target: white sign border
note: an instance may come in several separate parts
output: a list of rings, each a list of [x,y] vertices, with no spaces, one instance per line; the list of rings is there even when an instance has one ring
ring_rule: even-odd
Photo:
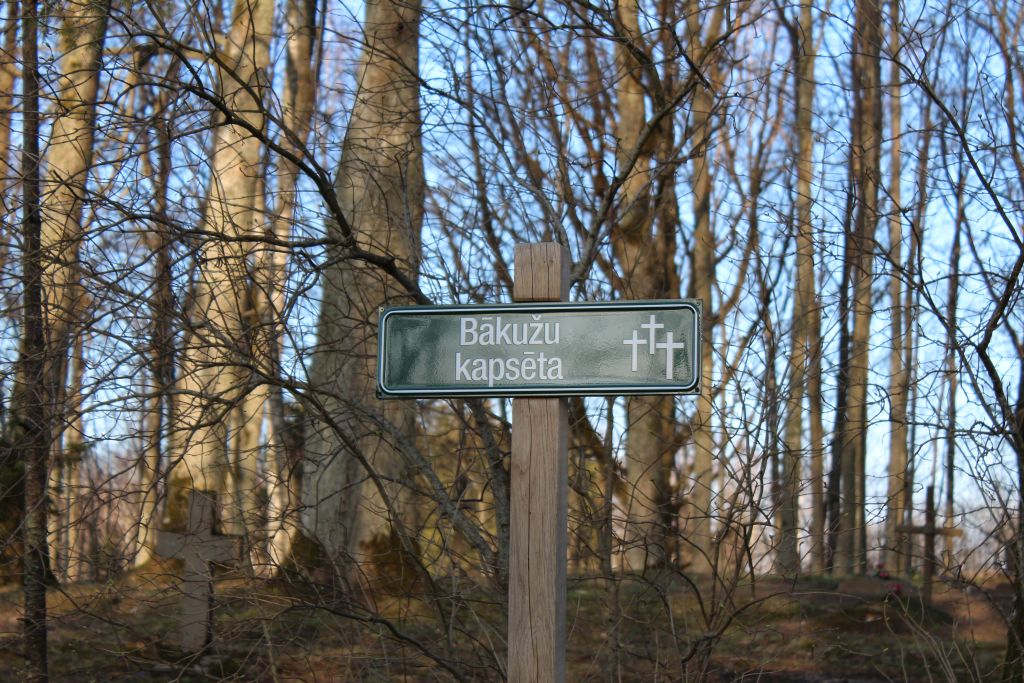
[[[381,311],[379,322],[376,385],[377,394],[380,399],[522,397],[618,396],[699,394],[701,386],[702,307],[703,301],[692,299],[603,302],[560,302],[464,305],[406,306],[391,307]],[[523,314],[553,312],[599,312],[603,310],[646,310],[691,310],[694,315],[693,335],[695,351],[693,355],[694,380],[691,384],[670,386],[632,385],[619,385],[604,387],[584,387],[568,385],[561,387],[468,387],[464,389],[449,387],[434,389],[389,389],[384,385],[385,331],[389,317],[405,315],[427,315],[516,313]]]

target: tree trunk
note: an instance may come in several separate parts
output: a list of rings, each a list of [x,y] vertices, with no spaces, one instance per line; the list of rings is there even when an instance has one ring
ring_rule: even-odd
[[[841,571],[840,542],[842,515],[842,479],[844,475],[843,444],[848,393],[850,344],[849,339],[849,298],[851,277],[852,231],[852,188],[849,194],[844,227],[845,236],[839,289],[837,359],[834,424],[833,434],[830,446],[831,458],[826,496],[826,507],[828,530],[827,565],[831,572]]]
[[[260,549],[263,544],[265,526],[260,498],[259,464],[261,451],[265,409],[268,397],[268,386],[253,377],[249,390],[237,403],[230,417],[231,422],[230,463],[226,486],[234,501],[233,519],[231,525],[236,533],[245,537],[245,546],[250,552],[250,559],[257,565],[260,561]],[[251,320],[246,326],[251,328],[256,326]]]
[[[157,219],[150,234],[149,246],[155,257],[152,291],[149,372],[151,381],[150,392],[146,399],[145,422],[143,434],[144,444],[138,467],[140,497],[134,566],[139,567],[152,560],[155,538],[152,532],[157,518],[160,480],[163,474],[164,439],[168,427],[173,421],[168,413],[173,403],[169,394],[173,384],[174,342],[172,319],[175,304],[172,283],[171,237],[167,232],[168,193],[171,169],[171,148],[165,132],[160,131],[156,153],[160,156],[158,164],[152,176],[157,189],[154,210]]]
[[[266,381],[267,373],[265,332],[260,321],[267,316],[266,292],[260,277],[267,269],[264,264],[268,247],[259,243],[270,227],[266,224],[265,175],[261,168],[261,173],[252,182],[251,214],[247,236],[252,240],[245,256],[248,277],[240,284],[244,297],[240,303],[240,353],[244,353],[247,363],[241,363],[237,371],[237,382],[247,389],[233,402],[229,416],[228,468],[226,472],[225,487],[231,502],[225,513],[226,528],[243,537],[253,565],[260,564],[264,524],[260,495],[260,466],[265,409],[268,396]]]
[[[921,144],[918,154],[918,166],[916,171],[915,206],[910,231],[906,268],[907,282],[916,285],[905,289],[903,309],[906,314],[905,329],[906,341],[903,346],[904,358],[903,365],[907,373],[906,382],[908,387],[909,415],[915,415],[918,386],[916,375],[915,327],[918,307],[916,298],[919,294],[917,265],[925,228],[924,221],[928,200],[928,166],[932,127],[930,116],[930,106],[926,105],[923,114]],[[916,424],[911,424],[908,434],[908,459],[902,495],[904,516],[903,524],[912,525],[914,470],[913,456],[916,442]],[[913,557],[913,538],[909,535],[904,535],[900,548],[903,557],[902,572],[910,574]]]
[[[59,114],[53,124],[46,153],[46,172],[42,183],[41,240],[43,270],[44,328],[47,350],[44,360],[51,428],[55,430],[51,443],[52,463],[50,469],[49,494],[53,501],[63,501],[67,495],[67,461],[76,458],[77,454],[65,455],[63,429],[73,417],[66,415],[68,358],[84,304],[78,263],[80,246],[84,234],[83,215],[88,173],[92,165],[97,93],[109,7],[107,2],[75,2],[64,3],[60,41],[60,74],[55,106]],[[58,575],[64,576],[68,522],[60,512],[64,506],[57,502],[50,524],[51,555]]]
[[[186,492],[192,488],[226,493],[222,514],[230,523],[254,514],[227,490],[230,466],[229,441],[238,437],[228,429],[231,410],[236,406],[248,377],[240,368],[247,354],[244,317],[248,311],[248,252],[257,214],[258,178],[262,170],[261,143],[244,128],[224,120],[215,132],[210,184],[202,229],[210,236],[200,247],[200,265],[181,359],[175,405],[176,425],[172,440],[173,468],[169,475],[166,516],[167,528],[180,530],[184,528]],[[266,83],[264,71],[269,60],[269,38],[273,22],[273,4],[267,0],[237,4],[224,50],[224,63],[218,72],[218,92],[227,110],[256,129],[262,129],[263,113],[262,93]]]
[[[894,571],[898,570],[899,554],[903,539],[896,529],[904,523],[905,509],[906,474],[908,467],[908,451],[907,408],[909,397],[909,369],[905,364],[904,346],[909,342],[908,333],[911,319],[909,311],[904,309],[902,280],[908,275],[903,265],[902,247],[904,239],[902,227],[903,206],[901,195],[902,153],[901,149],[902,123],[900,73],[898,65],[892,64],[889,92],[890,130],[892,138],[890,154],[890,185],[888,193],[893,203],[889,218],[889,292],[891,307],[890,336],[891,340],[889,380],[890,414],[890,453],[888,473],[887,508],[885,526],[885,567]],[[891,54],[899,54],[899,2],[890,2],[891,17],[890,48]]]
[[[958,184],[956,201],[957,213],[949,261],[950,271],[947,294],[945,375],[947,396],[945,439],[945,475],[944,526],[952,527],[954,523],[955,464],[956,442],[957,403],[959,371],[957,353],[958,342],[957,335],[960,274],[961,230],[966,221],[964,187],[964,174],[961,170],[961,179]],[[944,539],[943,565],[948,568],[953,566],[953,536],[947,535]]]
[[[711,200],[712,182],[710,174],[713,96],[707,88],[698,86],[695,91],[690,114],[693,147],[691,173],[694,224],[691,289],[695,297],[704,301],[701,352],[701,382],[693,423],[693,442],[694,456],[689,495],[689,516],[684,533],[694,549],[694,567],[698,572],[708,571],[713,564],[711,532],[714,442],[712,432],[713,398],[712,389],[714,324],[712,289],[715,278],[715,245],[711,225]],[[688,8],[687,31],[696,46],[700,41],[703,14],[692,2]],[[717,10],[709,25],[716,31],[721,19]],[[704,50],[701,46],[698,57],[697,64],[703,64]]]
[[[402,522],[407,490],[402,484],[410,477],[399,450],[378,423],[382,420],[410,437],[415,433],[415,406],[408,402],[382,402],[375,398],[376,332],[379,307],[409,302],[409,294],[387,273],[366,262],[349,258],[339,225],[330,231],[340,245],[331,248],[323,274],[323,296],[316,349],[312,360],[310,407],[312,422],[308,437],[303,486],[303,525],[335,561],[342,575],[353,576],[358,563],[371,559],[384,560],[403,536]],[[358,75],[359,87],[344,142],[336,186],[339,204],[359,250],[391,258],[406,277],[415,279],[419,264],[424,185],[419,106],[418,55],[420,3],[377,0],[366,3],[365,42]]]
[[[639,6],[635,1],[619,5],[619,18],[629,44],[620,43],[616,47],[618,110],[617,128],[619,173],[627,174],[621,190],[621,212],[613,236],[613,247],[622,272],[623,296],[628,299],[656,299],[669,295],[659,275],[664,272],[663,262],[666,252],[651,233],[654,227],[649,142],[639,139],[645,125],[646,96],[641,82],[642,67],[631,53],[631,49],[643,50],[639,21]],[[663,565],[669,559],[667,527],[664,520],[670,497],[669,482],[665,465],[671,446],[673,401],[664,397],[632,397],[627,400],[628,433],[626,454],[628,487],[625,565],[631,570],[641,573],[646,567]]]
[[[23,249],[22,253],[23,305],[22,346],[12,401],[14,407],[13,428],[10,443],[15,456],[23,462],[25,468],[23,539],[24,549],[24,587],[23,650],[27,665],[26,680],[32,683],[44,683],[48,680],[46,587],[49,567],[47,540],[46,467],[51,434],[45,378],[46,343],[43,317],[40,195],[38,31],[36,2],[29,2],[24,7],[22,44],[24,62],[22,111],[23,125],[22,181],[23,199]]]
[[[854,103],[851,150],[856,202],[851,271],[854,289],[852,301],[853,328],[851,333],[846,412],[841,438],[842,462],[842,504],[838,550],[842,569],[847,573],[866,571],[865,525],[864,520],[865,453],[867,424],[867,394],[869,359],[868,339],[872,309],[871,292],[873,277],[874,235],[878,220],[877,197],[879,184],[881,131],[880,80],[880,59],[881,13],[877,0],[858,0],[856,4],[856,20],[853,57]]]
[[[800,528],[799,497],[803,456],[804,391],[808,378],[808,360],[810,329],[815,305],[815,279],[811,186],[813,175],[813,135],[812,122],[814,87],[814,36],[810,2],[802,2],[800,8],[800,16],[793,47],[795,56],[797,184],[795,198],[797,226],[797,263],[789,371],[789,396],[785,426],[784,451],[778,568],[783,575],[799,573],[798,534]],[[816,557],[821,554],[819,549],[811,552]],[[812,535],[812,549],[816,545]]]
[[[266,523],[267,551],[271,571],[278,571],[290,557],[295,533],[299,526],[295,506],[297,490],[291,490],[286,443],[285,404],[279,379],[281,375],[281,341],[288,313],[286,305],[287,252],[279,247],[268,247],[260,255],[256,285],[252,298],[256,302],[262,345],[256,349],[258,365],[271,381],[266,388],[266,452],[267,508]],[[315,6],[308,0],[289,0],[286,11],[287,37],[286,77],[282,99],[284,129],[279,138],[279,145],[295,154],[301,154],[309,134],[314,109],[315,83],[311,61],[316,30]],[[298,169],[291,160],[283,157],[278,160],[277,181],[278,204],[275,209],[272,227],[274,240],[281,244],[289,239],[297,202]]]
[[[12,117],[15,111],[14,99],[16,78],[18,74],[18,33],[20,5],[19,0],[6,0],[6,20],[3,26],[3,42],[0,51],[0,168],[15,167],[15,163],[11,156]],[[4,172],[0,177],[0,196],[6,196],[9,186],[13,184],[10,174]],[[6,270],[7,262],[10,257],[8,244],[0,244],[0,270]],[[0,216],[6,223],[15,221]],[[6,211],[5,207],[0,209]]]
[[[824,404],[822,384],[821,302],[817,297],[813,303],[808,340],[809,356],[810,363],[807,388],[809,404],[810,432],[810,480],[812,507],[811,528],[811,546],[812,570],[816,573],[823,573],[827,567],[827,549],[826,526],[827,514],[824,469],[825,433],[823,421]]]
[[[82,414],[83,400],[83,386],[85,366],[84,332],[75,337],[72,355],[68,412],[69,424],[63,438],[63,481],[66,494],[61,506],[64,512],[65,524],[64,544],[62,548],[63,559],[62,578],[70,582],[76,581],[83,575],[84,560],[80,545],[81,530],[85,520],[81,519],[82,509],[81,465],[87,454]]]
[[[701,385],[694,422],[694,465],[691,501],[694,518],[687,526],[687,535],[692,539],[699,554],[698,563],[709,562],[711,551],[711,499],[714,443],[711,430],[713,409],[712,383],[713,365],[713,341],[712,286],[715,276],[714,239],[711,232],[710,221],[711,180],[709,167],[710,155],[705,142],[694,163],[694,210],[696,222],[694,240],[693,277],[696,297],[704,302],[704,314],[702,324]],[[694,99],[695,115],[703,117],[698,140],[710,135],[710,119],[711,97],[699,90],[699,95]]]

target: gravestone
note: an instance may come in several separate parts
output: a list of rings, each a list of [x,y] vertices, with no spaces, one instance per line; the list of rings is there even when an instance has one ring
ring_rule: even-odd
[[[213,597],[210,563],[234,563],[241,560],[243,551],[241,536],[229,536],[216,533],[216,496],[213,492],[193,490],[189,492],[187,531],[183,533],[159,530],[155,552],[162,557],[184,560],[180,636],[180,644],[184,650],[196,652],[208,646],[212,636],[212,622],[211,617]]]

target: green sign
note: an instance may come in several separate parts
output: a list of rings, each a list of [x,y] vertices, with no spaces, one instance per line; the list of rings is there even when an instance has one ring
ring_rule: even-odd
[[[382,398],[500,396],[627,395],[697,393],[700,387],[700,331],[702,304],[698,299],[604,303],[554,303],[466,306],[428,306],[391,308],[381,313],[377,380],[379,394]]]

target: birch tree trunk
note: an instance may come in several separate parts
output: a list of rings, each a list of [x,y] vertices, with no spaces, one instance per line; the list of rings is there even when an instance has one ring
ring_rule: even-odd
[[[334,561],[341,574],[352,576],[357,565],[369,560],[384,561],[390,553],[399,549],[407,490],[403,484],[411,476],[389,431],[413,435],[416,407],[408,402],[382,402],[375,398],[376,331],[380,306],[410,302],[407,292],[387,274],[364,261],[353,259],[343,246],[331,247],[322,277],[323,294],[317,345],[311,366],[311,430],[308,437],[303,486],[303,525]],[[374,0],[365,4],[365,42],[358,73],[359,86],[345,138],[336,183],[338,201],[359,250],[391,258],[405,276],[415,278],[419,264],[424,185],[419,106],[418,55],[420,3]],[[340,225],[330,231],[343,244]]]
[[[228,428],[231,412],[241,399],[248,378],[240,367],[247,354],[244,316],[249,312],[247,259],[255,224],[260,220],[257,210],[261,169],[261,143],[244,128],[229,121],[222,121],[214,136],[209,189],[202,229],[207,236],[200,248],[197,280],[183,349],[175,399],[176,429],[172,439],[172,467],[168,481],[167,528],[183,528],[187,490],[194,488],[228,493],[251,488],[255,480],[255,453],[245,453],[243,462],[229,456],[229,439],[237,438]],[[269,60],[269,41],[273,20],[273,3],[269,0],[237,3],[218,72],[218,93],[231,116],[262,130],[263,114],[262,92],[266,85],[264,72]],[[230,495],[223,513],[229,526],[237,530],[240,520],[252,519],[258,513]]]

